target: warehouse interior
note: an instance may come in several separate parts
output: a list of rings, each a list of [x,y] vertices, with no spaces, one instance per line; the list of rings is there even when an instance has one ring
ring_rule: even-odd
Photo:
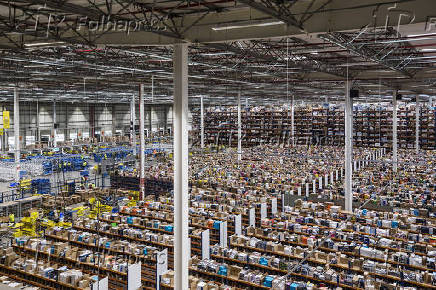
[[[436,5],[430,0],[107,0],[0,0],[0,289],[126,289],[229,290],[252,289],[294,290],[313,289],[436,289]]]

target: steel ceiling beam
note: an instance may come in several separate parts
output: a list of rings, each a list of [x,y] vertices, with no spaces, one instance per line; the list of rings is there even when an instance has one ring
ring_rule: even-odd
[[[205,44],[206,47],[211,47],[219,50],[230,51],[238,55],[249,55],[250,57],[271,62],[278,62],[282,64],[286,64],[286,51],[272,47],[274,45],[268,45],[268,42],[265,42],[267,47],[262,48],[258,45],[263,45],[261,41],[244,41],[245,48],[242,48],[234,42],[225,44],[217,43]],[[303,58],[299,58],[297,53],[292,52],[293,48],[291,43],[290,48],[289,62],[291,67],[295,67],[300,68],[304,71],[309,72],[315,71],[345,78],[346,76],[346,69],[339,67],[334,64],[330,64],[316,59],[306,54]],[[300,74],[300,78],[304,78],[304,76]],[[306,43],[301,40],[300,43]],[[291,40],[295,41],[296,37]]]
[[[412,78],[414,74],[412,71],[407,69],[408,62],[404,59],[394,58],[388,58],[389,54],[396,48],[386,48],[391,49],[384,54],[379,50],[374,50],[371,45],[361,44],[357,42],[354,42],[354,38],[344,33],[338,32],[330,32],[332,33],[322,34],[318,36],[318,37],[332,44],[340,47],[349,51],[354,54],[359,56],[366,60],[368,60],[383,66],[392,70],[398,72],[407,77]],[[384,47],[389,46],[389,43],[386,43]]]
[[[299,0],[283,1],[280,5],[279,1],[274,2],[267,0],[261,0],[262,4],[254,0],[237,0],[237,1],[247,5],[254,9],[255,9],[287,24],[287,25],[296,27],[302,31],[300,32],[304,32],[304,29],[301,22],[300,22],[292,15],[288,9],[283,3],[288,3],[291,5]]]
[[[115,13],[105,13],[104,11],[71,3],[67,1],[41,0],[15,0],[16,4],[17,3],[27,4],[23,8],[18,7],[16,8],[26,11],[28,5],[40,5],[60,11],[64,13],[71,14],[75,14],[84,17],[88,18],[88,20],[99,22],[105,17],[107,19],[109,18],[114,21],[126,21],[128,24],[132,19],[120,16]],[[151,33],[167,37],[181,40],[181,36],[175,33],[171,32],[155,30],[150,30]],[[99,38],[106,33],[104,31],[95,37]],[[135,15],[131,14],[135,20],[142,20]],[[127,1],[129,6],[135,3],[132,1]],[[121,11],[126,10],[126,6],[122,6]],[[78,32],[76,31],[72,34],[77,36]],[[71,26],[70,28],[71,32],[73,30]],[[73,42],[67,41],[73,43]]]

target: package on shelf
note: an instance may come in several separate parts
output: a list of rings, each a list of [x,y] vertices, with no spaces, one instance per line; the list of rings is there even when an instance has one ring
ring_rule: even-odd
[[[83,274],[81,271],[73,270],[68,270],[59,274],[59,280],[63,283],[74,285],[77,285],[83,276]]]

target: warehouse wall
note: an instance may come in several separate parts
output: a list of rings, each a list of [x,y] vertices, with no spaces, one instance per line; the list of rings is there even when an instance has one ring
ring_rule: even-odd
[[[103,132],[105,136],[109,136],[117,134],[128,135],[130,128],[130,108],[129,104],[100,104],[56,103],[56,122],[58,126],[56,133],[59,137],[63,136],[65,140],[75,139],[77,136],[88,137],[92,132],[93,126],[97,135]],[[41,137],[53,138],[53,103],[20,102],[20,131],[21,143],[23,146],[26,140],[28,144],[37,139],[38,133],[38,129],[37,111],[39,108],[39,133]],[[168,128],[172,128],[172,105],[145,105],[145,128],[152,131],[158,131],[165,127],[165,120]],[[2,111],[6,110],[10,111],[10,129],[5,130],[6,137],[14,137],[14,120],[13,103],[4,103],[0,105],[0,127],[3,127]],[[136,106],[136,124],[139,125],[139,108]],[[9,143],[13,144],[13,138],[9,138]],[[94,110],[94,118],[91,117]],[[94,119],[93,125],[91,120]]]

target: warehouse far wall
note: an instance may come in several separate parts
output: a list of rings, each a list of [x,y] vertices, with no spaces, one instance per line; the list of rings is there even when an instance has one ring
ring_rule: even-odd
[[[112,136],[117,135],[125,136],[130,134],[130,108],[129,104],[74,103],[56,102],[56,120],[57,126],[56,133],[58,140],[63,138],[66,141],[80,137],[84,138],[91,137],[93,130],[96,135]],[[29,145],[38,140],[38,134],[42,140],[48,138],[52,139],[54,135],[53,108],[53,103],[47,102],[20,102],[20,140],[22,146]],[[146,105],[145,122],[145,128],[155,132],[167,128],[171,128],[173,119],[172,112],[172,105]],[[0,116],[5,110],[10,112],[10,128],[5,130],[5,137],[0,139],[2,143],[6,137],[6,144],[13,144],[13,136],[14,116],[13,103],[4,103],[1,105]],[[136,113],[136,124],[139,125],[139,111],[137,108]],[[3,127],[3,117],[0,118],[1,127]],[[36,119],[39,114],[39,120]]]

